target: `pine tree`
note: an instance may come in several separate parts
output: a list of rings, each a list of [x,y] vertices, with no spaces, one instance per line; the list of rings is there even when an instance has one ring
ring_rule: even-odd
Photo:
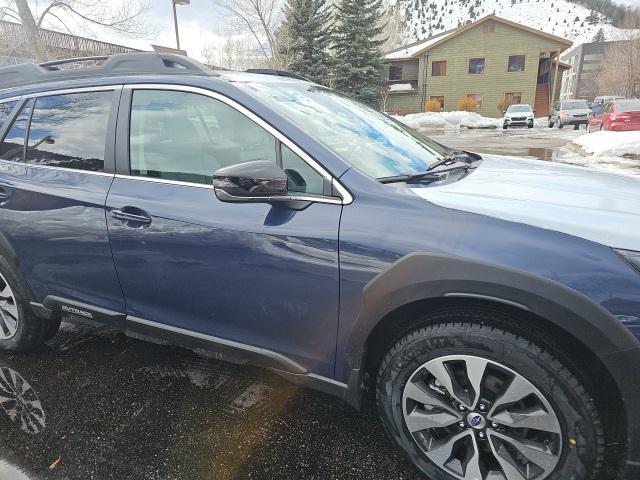
[[[600,43],[605,41],[605,37],[604,33],[603,28],[600,28],[597,32],[593,39],[593,42]]]
[[[384,40],[379,38],[383,30],[381,25],[382,7],[382,0],[341,0],[337,7],[337,23],[334,29],[333,40],[335,55],[335,89],[374,107],[379,105],[379,88],[382,78],[382,56],[380,48]]]
[[[599,18],[597,12],[596,12],[593,10],[592,9],[590,13],[585,19],[590,25],[594,25],[598,23],[599,23]]]
[[[291,58],[288,69],[293,72],[301,75],[316,83],[326,83],[330,64],[330,57],[328,52],[330,45],[330,14],[325,0],[288,0],[284,8],[284,31],[288,37],[288,42],[285,42],[287,52]]]

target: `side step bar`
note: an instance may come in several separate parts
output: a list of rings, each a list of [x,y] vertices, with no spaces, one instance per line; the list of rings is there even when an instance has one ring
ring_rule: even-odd
[[[41,318],[48,319],[59,318],[64,314],[71,315],[74,320],[95,325],[104,325],[123,330],[127,336],[157,343],[168,344],[190,348],[198,348],[208,351],[215,359],[241,364],[248,364],[296,375],[304,375],[309,373],[307,369],[291,359],[281,354],[265,349],[185,329],[132,316],[57,296],[47,296],[42,304],[31,302],[32,311]]]

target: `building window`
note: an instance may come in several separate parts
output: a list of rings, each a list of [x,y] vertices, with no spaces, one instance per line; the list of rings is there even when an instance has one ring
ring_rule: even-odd
[[[402,66],[390,65],[389,68],[389,80],[393,81],[394,80],[402,80],[402,70],[403,70]]]
[[[478,106],[478,110],[480,110],[482,107],[483,98],[482,94],[467,94],[466,97],[471,99],[475,100]]]
[[[445,60],[443,61],[433,61],[432,64],[432,76],[446,76],[447,65],[447,61]]]
[[[508,62],[508,72],[523,72],[525,69],[525,55],[510,55]]]
[[[429,99],[430,102],[438,102],[440,105],[440,110],[443,111],[445,107],[445,97],[443,96],[430,96]]]
[[[514,104],[518,104],[522,103],[522,92],[509,92],[505,93],[505,102],[510,105]]]
[[[476,75],[484,74],[485,64],[485,58],[470,58],[469,61],[469,66],[468,73]]]

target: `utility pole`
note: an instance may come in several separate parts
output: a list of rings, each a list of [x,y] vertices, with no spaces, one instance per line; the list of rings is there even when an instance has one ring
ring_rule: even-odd
[[[46,51],[42,44],[38,29],[35,20],[26,0],[15,0],[20,18],[32,53],[37,63],[45,62],[47,59]]]
[[[180,44],[178,26],[176,7],[176,5],[186,5],[190,4],[190,0],[172,0],[173,14],[175,32],[177,49],[180,50]]]

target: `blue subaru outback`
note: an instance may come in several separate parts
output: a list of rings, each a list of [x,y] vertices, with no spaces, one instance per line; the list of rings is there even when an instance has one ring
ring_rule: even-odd
[[[35,348],[57,333],[61,318],[108,325],[135,337],[207,350],[218,358],[263,366],[297,382],[339,397],[355,407],[374,396],[385,431],[430,480],[577,480],[640,479],[640,181],[568,166],[456,151],[416,134],[389,117],[328,89],[283,72],[213,72],[182,56],[144,53],[113,56],[82,69],[66,69],[63,62],[0,68],[0,348],[14,352]]]

